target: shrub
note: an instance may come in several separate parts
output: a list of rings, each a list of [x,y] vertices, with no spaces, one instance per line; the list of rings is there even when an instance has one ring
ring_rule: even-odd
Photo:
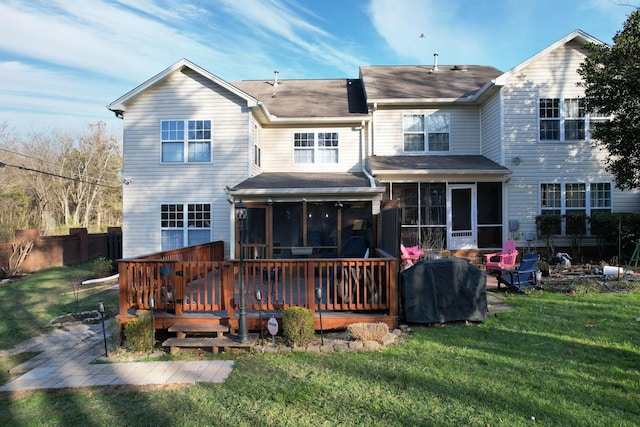
[[[148,352],[152,350],[153,340],[152,321],[151,317],[138,317],[138,318],[127,321],[124,326],[124,333],[125,337],[124,346],[127,350],[134,352]]]
[[[546,214],[544,215],[539,215],[535,217],[536,229],[539,237],[546,242],[547,256],[549,258],[555,254],[553,236],[561,234],[562,216],[557,214]]]
[[[384,339],[389,335],[389,329],[387,324],[381,322],[373,323],[365,323],[361,322],[348,325],[347,330],[348,336],[353,339],[363,341],[375,341],[382,344]]]
[[[314,321],[312,312],[310,310],[303,307],[289,307],[283,311],[283,337],[290,343],[294,345],[303,345],[309,342],[315,338]]]
[[[96,278],[100,278],[110,276],[113,269],[113,262],[105,257],[98,257],[93,263],[93,273]]]
[[[615,253],[617,253],[618,241],[621,238],[620,244],[624,255],[630,254],[635,248],[635,244],[640,238],[640,214],[624,212],[612,213],[600,212],[592,215],[591,220],[591,234],[596,235],[599,248],[599,255],[603,256],[608,248]]]

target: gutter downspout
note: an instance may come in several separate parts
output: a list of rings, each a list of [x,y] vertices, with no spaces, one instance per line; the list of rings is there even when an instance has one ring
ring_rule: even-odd
[[[371,187],[375,189],[375,180],[371,174],[367,171],[366,166],[366,157],[369,152],[370,154],[369,147],[370,141],[366,141],[367,143],[365,145],[365,121],[361,121],[360,134],[361,156],[360,160],[361,170],[368,180]],[[366,131],[368,132],[370,131],[369,126]],[[365,153],[365,146],[367,146],[367,150]]]

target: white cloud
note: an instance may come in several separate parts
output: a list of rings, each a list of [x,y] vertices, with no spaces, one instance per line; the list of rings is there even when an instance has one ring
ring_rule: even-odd
[[[77,68],[108,76],[125,77],[133,81],[142,81],[189,53],[214,58],[218,56],[216,51],[172,27],[153,19],[101,1],[88,2],[59,0],[54,2],[33,2],[28,5],[0,5],[0,14],[3,18],[3,25],[0,29],[0,49],[21,56],[61,66]]]
[[[238,20],[238,24],[244,26],[251,35],[260,40],[263,45],[277,55],[277,45],[287,51],[289,55],[296,53],[310,58],[319,63],[327,63],[351,76],[363,62],[361,58],[357,58],[345,49],[344,43],[333,36],[301,15],[296,14],[294,4],[276,0],[248,0],[240,2],[236,0],[221,0],[225,10]]]

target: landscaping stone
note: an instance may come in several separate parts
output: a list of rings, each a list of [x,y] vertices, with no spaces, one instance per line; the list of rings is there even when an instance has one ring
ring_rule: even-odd
[[[360,351],[364,349],[364,343],[361,341],[353,341],[348,344],[351,350]]]
[[[382,348],[381,344],[375,341],[367,341],[365,342],[364,343],[364,350],[369,351],[376,351],[381,349]]]
[[[325,344],[320,346],[320,352],[323,353],[328,353],[333,352],[334,348],[333,345],[329,345]]]
[[[391,345],[395,342],[396,336],[392,334],[389,335],[383,339],[382,344],[384,347]]]
[[[334,351],[339,352],[345,352],[349,350],[349,345],[345,343],[338,343],[340,344],[336,344],[332,347],[334,347]]]

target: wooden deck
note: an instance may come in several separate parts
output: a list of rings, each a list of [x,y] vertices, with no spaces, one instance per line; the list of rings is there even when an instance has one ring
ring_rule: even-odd
[[[176,324],[219,324],[228,326],[231,332],[238,330],[238,313],[240,297],[240,280],[244,280],[248,328],[252,331],[259,331],[271,316],[281,319],[283,309],[293,306],[306,307],[314,313],[316,329],[320,329],[320,310],[323,329],[342,329],[353,322],[384,322],[394,329],[398,322],[398,261],[381,251],[376,251],[376,257],[370,258],[269,259],[245,260],[241,264],[239,260],[223,260],[223,242],[216,242],[151,255],[134,259],[119,260],[119,280],[120,304],[118,318],[125,322],[141,313],[149,313],[151,297],[155,303],[153,310],[154,324],[157,329],[167,329]],[[322,298],[317,301],[316,288],[322,289]],[[258,290],[263,298],[259,301],[255,298]],[[259,319],[262,311],[262,326]]]

